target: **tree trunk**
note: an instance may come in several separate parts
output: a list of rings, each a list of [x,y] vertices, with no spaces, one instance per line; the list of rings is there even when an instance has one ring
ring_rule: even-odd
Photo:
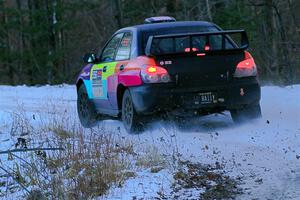
[[[120,0],[114,0],[115,2],[116,9],[117,13],[115,17],[116,17],[118,26],[118,28],[122,28],[123,26],[123,18],[122,5]]]
[[[212,17],[211,13],[211,9],[209,1],[210,0],[206,0],[206,6],[207,14],[209,21],[212,21],[213,20]]]

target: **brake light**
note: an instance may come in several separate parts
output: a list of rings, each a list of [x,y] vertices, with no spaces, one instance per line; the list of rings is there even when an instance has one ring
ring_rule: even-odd
[[[193,52],[200,51],[196,48],[195,47],[191,48],[185,48],[184,52],[185,51],[186,52],[190,52],[192,49]]]
[[[141,76],[144,83],[163,83],[170,82],[170,77],[166,69],[163,68],[159,66],[146,66],[145,68],[141,70]]]
[[[234,74],[234,77],[241,78],[239,77],[243,77],[256,76],[257,74],[257,68],[253,58],[249,52],[247,51],[246,50],[244,56],[245,56],[243,61],[239,62],[236,68],[236,70]]]
[[[204,50],[206,51],[210,50],[210,46],[209,45],[205,45]]]

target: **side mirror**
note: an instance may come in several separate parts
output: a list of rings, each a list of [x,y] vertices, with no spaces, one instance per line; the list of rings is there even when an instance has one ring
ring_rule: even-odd
[[[97,59],[94,53],[88,53],[84,55],[83,60],[86,64],[93,63],[97,61]]]

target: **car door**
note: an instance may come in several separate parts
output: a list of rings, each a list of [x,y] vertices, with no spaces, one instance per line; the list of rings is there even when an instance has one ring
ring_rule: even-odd
[[[111,104],[113,109],[118,113],[119,109],[118,107],[117,90],[119,82],[119,73],[124,71],[123,70],[127,67],[126,66],[132,57],[131,52],[133,36],[131,32],[125,32],[116,52],[115,61],[116,62],[114,68],[115,72],[113,75],[108,77],[107,82],[107,86],[108,98]]]
[[[123,41],[127,39],[129,33],[119,33],[112,37],[112,38],[107,44],[103,50],[101,55],[99,64],[94,64],[91,70],[91,77],[92,95],[97,108],[101,113],[108,114],[114,114],[115,107],[111,100],[111,96],[108,91],[112,86],[113,82],[117,82],[117,80],[112,80],[115,74],[116,66],[120,61],[124,60],[129,59],[130,55],[126,53],[122,47]]]

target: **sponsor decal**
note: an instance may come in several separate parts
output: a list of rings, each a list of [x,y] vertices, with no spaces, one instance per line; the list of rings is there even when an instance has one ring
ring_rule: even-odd
[[[95,80],[102,80],[102,69],[98,70],[93,70],[92,74],[92,78],[93,82]]]
[[[98,69],[100,70],[93,70],[92,75],[92,90],[93,96],[97,98],[98,97],[102,97],[103,95],[102,78],[102,69]]]
[[[170,60],[166,60],[168,61],[161,61],[159,62],[161,66],[162,65],[171,65],[172,63],[172,61]]]
[[[103,90],[102,85],[93,85],[92,89],[93,95],[95,98],[100,97],[104,96],[103,95]]]

